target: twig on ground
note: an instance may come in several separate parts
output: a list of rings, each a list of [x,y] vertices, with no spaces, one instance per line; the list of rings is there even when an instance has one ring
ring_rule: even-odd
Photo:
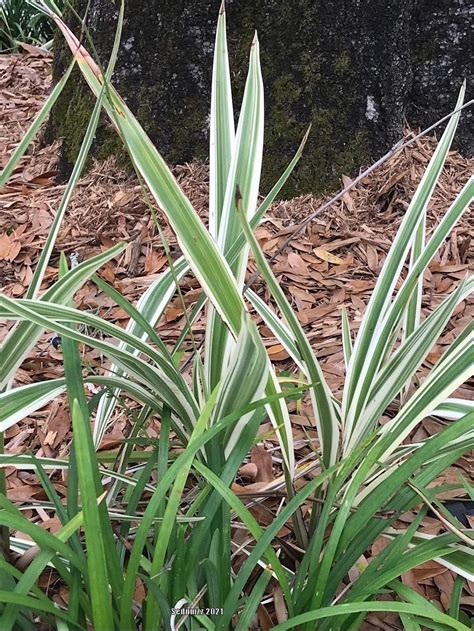
[[[418,134],[406,141],[400,140],[383,156],[360,174],[354,180],[335,195],[310,214],[301,222],[300,222],[270,258],[268,262],[270,264],[275,260],[278,255],[282,253],[295,237],[299,235],[305,227],[332,205],[338,201],[361,181],[398,152],[414,143],[417,140],[436,128],[456,113],[473,105],[474,99],[472,99],[462,106],[452,111]],[[244,286],[243,293],[248,290],[260,275],[260,271],[256,270]]]
[[[308,224],[325,211],[361,182],[365,178],[398,152],[414,143],[419,139],[435,129],[458,112],[470,107],[474,104],[474,99],[472,99],[460,107],[452,111],[425,129],[408,140],[401,139],[383,156],[360,174],[350,183],[329,200],[325,202],[302,221],[295,228],[270,258],[267,262],[270,264],[284,251],[294,238],[298,236]],[[250,288],[260,275],[260,271],[256,270],[243,287],[243,295]],[[185,371],[192,361],[195,353],[201,349],[204,342],[202,340],[196,349],[192,351],[180,370]]]

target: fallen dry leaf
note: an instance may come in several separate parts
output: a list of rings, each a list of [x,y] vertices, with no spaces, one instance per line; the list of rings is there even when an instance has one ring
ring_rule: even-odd
[[[273,481],[272,464],[272,456],[263,446],[257,445],[251,449],[251,463],[255,464],[257,468],[257,473],[255,479],[256,483],[261,482],[265,483]]]
[[[323,260],[333,264],[340,265],[344,263],[343,259],[333,254],[322,248],[314,248],[313,251],[316,256]]]
[[[3,234],[1,235],[0,236],[0,260],[4,260],[8,259],[10,251],[11,246],[11,242],[7,234]]]
[[[273,361],[277,361],[284,360],[290,358],[288,353],[281,344],[276,344],[266,349],[270,357]]]

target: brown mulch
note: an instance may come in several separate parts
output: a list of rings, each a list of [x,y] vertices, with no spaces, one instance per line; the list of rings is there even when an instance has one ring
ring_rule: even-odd
[[[345,379],[341,341],[341,307],[346,306],[353,331],[357,330],[379,272],[409,202],[433,152],[437,139],[427,136],[394,156],[306,228],[276,260],[273,267],[311,341],[333,392],[339,392]],[[56,277],[59,252],[76,253],[81,261],[122,240],[130,243],[124,254],[101,269],[101,275],[134,303],[168,264],[161,241],[136,179],[110,159],[93,165],[76,188],[45,279],[45,285]],[[0,290],[10,296],[23,296],[66,186],[56,183],[58,144],[44,146],[36,139],[0,194]],[[45,99],[49,89],[51,57],[32,53],[0,56],[0,162],[3,166]],[[438,305],[472,267],[474,249],[472,213],[465,213],[428,268],[423,296],[423,308],[425,315]],[[34,450],[38,455],[61,457],[67,453],[70,433],[68,412],[60,399],[6,432],[7,449],[19,452]],[[312,194],[274,204],[256,234],[266,253],[272,255],[296,225],[324,201]],[[452,151],[428,210],[428,234],[439,221],[472,172],[474,162]],[[48,332],[17,374],[17,385],[62,374],[61,353],[52,346]],[[405,577],[406,582],[446,608],[452,588],[452,574],[437,564],[426,564]],[[208,193],[208,166],[201,164],[186,164],[173,169],[180,184],[205,221]],[[89,283],[76,296],[76,307],[93,311],[123,326],[128,321],[125,313]],[[454,338],[472,319],[473,300],[460,303],[451,321],[429,355],[423,370],[431,368]],[[43,494],[33,475],[9,469],[10,498],[20,501]],[[185,321],[181,304],[177,298],[169,307],[159,327],[162,338],[174,344]],[[292,404],[296,444],[301,446],[299,457],[307,455],[308,420],[304,402]],[[288,355],[266,327],[259,325],[272,359],[287,368]],[[119,417],[102,447],[111,449],[123,436],[129,420]],[[200,291],[194,278],[186,278],[182,287],[186,305],[191,307]],[[440,430],[440,424],[427,419],[415,433],[418,441]],[[177,243],[163,216],[159,215],[173,253],[177,255]],[[457,397],[472,398],[472,388],[467,384],[457,390]],[[91,365],[100,365],[100,355],[88,349],[87,358]],[[193,328],[197,339],[203,336],[204,324],[201,318]],[[264,285],[257,280],[253,288],[269,301]],[[458,463],[468,477],[471,464],[466,457]],[[441,523],[429,517],[431,532],[441,532]],[[466,605],[474,603],[474,585],[464,596]],[[8,326],[0,322],[0,341]],[[386,624],[393,624],[393,616],[386,615]],[[251,260],[249,274],[256,268]],[[366,628],[395,628],[376,626]]]
[[[276,260],[273,267],[292,302],[326,370],[331,387],[337,392],[343,382],[342,351],[340,337],[340,309],[345,304],[353,329],[357,328],[384,259],[410,200],[434,149],[436,140],[428,136],[396,155],[310,225]],[[136,300],[167,264],[160,238],[135,179],[109,159],[95,165],[81,180],[75,192],[58,240],[46,281],[50,282],[55,277],[59,250],[78,254],[80,261],[121,240],[129,241],[129,246],[120,259],[106,265],[101,274],[131,300]],[[36,141],[0,195],[0,288],[8,295],[20,297],[27,286],[65,187],[55,182],[58,144],[43,147]],[[43,101],[49,85],[50,58],[30,54],[0,56],[4,77],[0,85],[0,160],[3,165]],[[472,213],[466,213],[432,262],[427,273],[423,303],[426,313],[436,306],[466,274],[474,252]],[[266,253],[272,255],[298,222],[319,206],[322,200],[311,194],[277,203],[271,207],[266,220],[256,231]],[[473,161],[451,152],[428,212],[428,230],[436,224],[472,172]],[[188,164],[174,168],[176,177],[198,211],[205,219],[208,193],[206,164]],[[472,316],[472,304],[462,303],[449,326],[428,358],[430,365],[438,359],[444,348]],[[102,310],[105,306],[112,319],[125,321],[126,315],[109,303],[103,304],[98,290],[89,285],[77,294],[77,307]],[[179,299],[169,309],[160,328],[164,339],[176,340],[184,321]],[[286,360],[286,353],[264,328],[272,357],[276,360]],[[196,298],[198,286],[194,279],[189,279],[182,287],[189,305]],[[174,252],[177,246],[174,236],[162,218],[167,238]],[[198,322],[195,328],[197,337],[202,332],[203,322]],[[254,289],[265,292],[257,279]],[[249,271],[254,271],[254,264],[250,262]]]

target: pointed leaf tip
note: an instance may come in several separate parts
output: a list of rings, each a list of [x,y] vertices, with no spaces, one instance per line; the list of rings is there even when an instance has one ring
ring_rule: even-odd
[[[223,15],[225,12],[225,1],[223,0],[220,6],[219,15]]]

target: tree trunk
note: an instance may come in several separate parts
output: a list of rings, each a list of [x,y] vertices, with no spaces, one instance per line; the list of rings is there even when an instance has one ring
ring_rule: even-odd
[[[474,13],[468,0],[291,0],[227,0],[228,34],[236,112],[243,92],[249,48],[254,29],[258,29],[266,99],[265,153],[262,189],[267,190],[276,181],[297,148],[309,123],[313,127],[303,158],[285,192],[288,196],[337,188],[342,174],[352,174],[381,155],[401,137],[404,122],[425,128],[453,108],[462,80],[471,78],[469,34],[473,26]],[[136,0],[127,3],[121,48],[113,82],[164,156],[173,164],[208,156],[208,120],[214,35],[219,2]],[[91,108],[91,99],[81,82],[72,80],[51,116],[47,137],[65,137],[61,165],[65,173],[75,158]],[[91,0],[87,22],[102,64],[106,64],[114,36],[117,9],[110,0]],[[93,152],[100,157],[121,151],[113,131],[102,125]],[[464,115],[459,136],[461,150],[472,155],[474,143],[473,130],[468,128],[469,114]],[[69,54],[61,43],[56,52],[54,75],[56,81],[68,64]],[[75,0],[78,13],[84,12],[85,0]],[[72,20],[75,32],[79,32],[78,23]]]

